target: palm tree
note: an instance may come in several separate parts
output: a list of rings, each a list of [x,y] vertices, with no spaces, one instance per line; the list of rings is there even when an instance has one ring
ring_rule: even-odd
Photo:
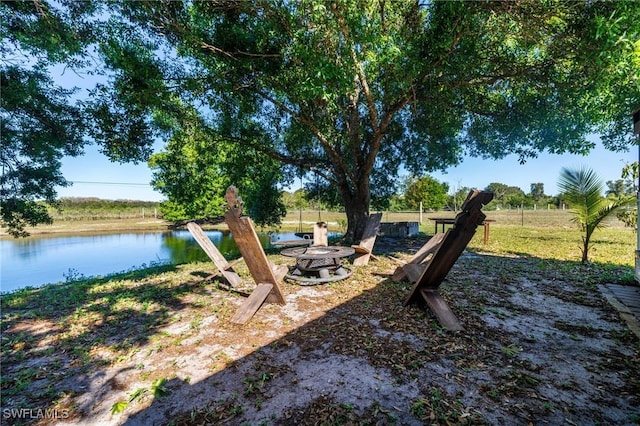
[[[628,197],[608,198],[603,197],[604,185],[594,171],[586,167],[582,167],[578,170],[563,168],[558,185],[574,216],[573,222],[577,224],[585,234],[583,235],[582,262],[586,263],[588,259],[588,253],[591,236],[596,229],[603,227],[602,221],[608,216],[628,201]]]

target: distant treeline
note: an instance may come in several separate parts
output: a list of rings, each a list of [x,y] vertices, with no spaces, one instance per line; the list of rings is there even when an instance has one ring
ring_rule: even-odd
[[[63,208],[73,208],[86,209],[101,208],[110,209],[133,208],[156,208],[161,203],[157,202],[134,200],[112,200],[102,199],[95,197],[73,197],[69,198],[60,198],[60,206]]]
[[[110,219],[123,219],[141,217],[157,217],[159,202],[132,200],[109,200],[92,197],[73,197],[71,198],[61,198],[58,205],[50,208],[50,213],[54,220],[87,220]]]

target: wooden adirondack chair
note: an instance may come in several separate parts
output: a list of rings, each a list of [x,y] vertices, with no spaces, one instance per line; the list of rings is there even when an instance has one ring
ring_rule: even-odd
[[[352,245],[352,247],[355,251],[355,257],[353,261],[353,266],[362,266],[367,265],[371,257],[375,258],[372,252],[379,230],[382,217],[382,213],[370,214],[364,233],[361,240],[358,245]]]
[[[326,222],[318,222],[314,225],[313,238],[313,246],[328,246],[328,230]]]
[[[402,262],[397,259],[393,259],[403,264],[398,267],[392,276],[393,282],[398,282],[406,279],[412,283],[415,283],[420,277],[427,267],[433,256],[430,257],[440,246],[445,235],[444,233],[437,233],[430,238],[428,242],[423,245],[408,262]]]
[[[228,262],[204,232],[200,226],[194,222],[190,222],[186,224],[189,231],[196,241],[216,266],[218,270],[213,276],[221,274],[231,287],[237,287],[244,280],[233,270],[233,266],[242,260],[242,258],[236,260],[231,263]]]
[[[450,330],[459,330],[463,328],[445,301],[439,293],[438,288],[475,233],[477,226],[482,224],[486,217],[480,209],[493,199],[493,193],[479,190],[472,190],[461,208],[461,212],[456,216],[454,225],[444,235],[441,241],[429,249],[433,251],[433,256],[419,274],[411,291],[405,300],[404,304],[425,302],[436,316],[442,326]],[[411,278],[414,266],[403,271],[405,275]]]
[[[232,317],[231,322],[239,324],[243,324],[250,320],[263,303],[285,304],[285,300],[278,283],[282,281],[288,270],[286,265],[275,266],[268,260],[253,226],[252,220],[248,217],[242,215],[242,199],[238,196],[236,187],[231,186],[226,190],[225,199],[228,204],[228,210],[224,216],[226,222],[249,270],[251,275],[257,286],[245,302]]]

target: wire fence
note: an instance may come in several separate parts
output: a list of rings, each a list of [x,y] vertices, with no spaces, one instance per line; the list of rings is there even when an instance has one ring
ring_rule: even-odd
[[[493,221],[492,226],[570,227],[576,226],[571,220],[575,217],[570,210],[554,209],[519,209],[488,210],[484,211],[488,219]],[[150,207],[132,207],[115,209],[67,209],[62,212],[55,210],[50,212],[54,221],[89,221],[131,219],[162,219],[158,209]],[[347,222],[347,218],[344,212],[321,210],[294,210],[288,212],[282,222],[289,227],[304,230],[311,227],[315,222],[326,222],[333,225],[334,229],[345,230]],[[417,222],[423,231],[430,232],[434,229],[435,219],[446,218],[455,218],[457,212],[451,211],[383,211],[382,222]],[[604,226],[625,228],[625,224],[613,214],[603,222]]]
[[[570,210],[554,209],[519,209],[508,209],[484,211],[487,219],[493,221],[491,226],[519,226],[567,228],[571,228],[576,226],[573,221],[574,215]],[[450,211],[392,211],[383,211],[382,222],[417,222],[427,232],[433,231],[435,224],[435,219],[446,218],[455,218],[456,212]],[[301,211],[290,211],[283,220],[284,223],[309,225],[319,221],[346,226],[346,214],[342,212],[319,210],[303,210]],[[624,228],[625,224],[613,214],[603,221],[604,226]]]

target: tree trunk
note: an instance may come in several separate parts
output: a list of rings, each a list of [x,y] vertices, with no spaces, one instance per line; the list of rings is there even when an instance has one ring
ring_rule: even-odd
[[[588,254],[590,242],[591,233],[589,229],[587,229],[587,232],[585,236],[583,236],[583,237],[582,260],[581,258],[582,263],[587,263],[588,261]]]
[[[350,191],[349,188],[340,188],[340,190],[343,200],[347,217],[347,229],[344,237],[348,242],[355,243],[359,242],[362,237],[363,233],[368,221],[369,213],[369,207],[370,197],[368,184],[362,184],[354,191]]]

